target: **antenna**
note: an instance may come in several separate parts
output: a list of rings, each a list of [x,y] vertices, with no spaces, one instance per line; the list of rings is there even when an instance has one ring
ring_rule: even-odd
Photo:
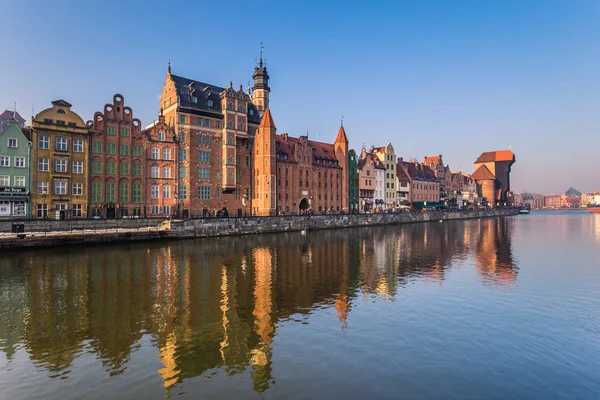
[[[14,101],[13,114],[13,118],[16,119],[16,111],[17,113],[16,104],[17,100],[15,96]]]

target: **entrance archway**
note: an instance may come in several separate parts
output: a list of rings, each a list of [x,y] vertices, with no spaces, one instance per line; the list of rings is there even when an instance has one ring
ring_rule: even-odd
[[[299,206],[299,210],[301,214],[305,212],[309,207],[309,203],[307,199],[305,198],[303,198],[300,203]]]

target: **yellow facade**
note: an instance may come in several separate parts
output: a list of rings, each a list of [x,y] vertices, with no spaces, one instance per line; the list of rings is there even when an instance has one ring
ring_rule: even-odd
[[[71,104],[63,100],[52,101],[52,107],[44,110],[37,114],[32,122],[32,191],[32,213],[34,217],[45,217],[53,219],[66,219],[87,217],[88,167],[88,130],[84,122],[79,115],[71,111]]]

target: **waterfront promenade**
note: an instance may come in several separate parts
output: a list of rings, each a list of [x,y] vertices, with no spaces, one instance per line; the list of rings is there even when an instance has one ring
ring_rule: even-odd
[[[229,236],[327,229],[338,229],[354,227],[416,223],[504,216],[518,214],[518,209],[502,209],[459,211],[438,211],[403,213],[318,215],[314,216],[241,217],[231,218],[203,218],[184,220],[116,220],[41,221],[35,220],[17,222],[24,225],[24,233],[10,233],[11,222],[0,223],[0,249],[65,245],[90,244],[152,240],[201,238],[221,236]]]

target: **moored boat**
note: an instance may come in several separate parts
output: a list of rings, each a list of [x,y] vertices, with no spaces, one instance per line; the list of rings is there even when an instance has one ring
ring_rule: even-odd
[[[519,214],[529,214],[530,212],[531,211],[527,208],[523,208],[519,210]]]
[[[589,206],[587,209],[588,212],[593,213],[600,213],[600,206],[594,205],[596,206]]]

